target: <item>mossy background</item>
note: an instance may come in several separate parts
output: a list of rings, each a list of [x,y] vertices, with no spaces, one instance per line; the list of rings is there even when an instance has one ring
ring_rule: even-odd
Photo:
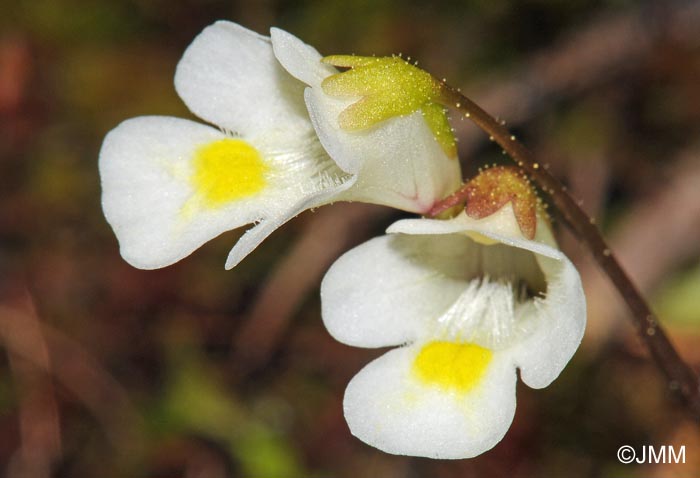
[[[116,241],[101,212],[97,157],[103,135],[125,118],[147,114],[191,116],[176,94],[171,80],[180,55],[203,26],[226,18],[263,33],[272,25],[287,29],[325,53],[402,54],[418,59],[422,67],[453,84],[500,118],[564,181],[603,228],[617,254],[651,300],[683,356],[697,369],[700,359],[700,9],[695,1],[471,0],[467,1],[331,0],[321,1],[0,0],[0,389],[0,468],[7,477],[466,477],[636,477],[700,477],[700,432],[681,407],[630,327],[628,313],[582,247],[560,227],[562,247],[580,266],[589,301],[589,326],[584,344],[558,380],[544,391],[518,386],[518,410],[511,430],[496,448],[472,460],[441,461],[386,455],[352,438],[342,416],[342,395],[346,382],[379,351],[355,349],[332,341],[321,325],[318,289],[322,273],[341,252],[377,234],[402,214],[377,207],[345,203],[306,213],[277,232],[232,272],[222,269],[227,251],[242,231],[224,234],[175,266],[156,271],[136,271],[120,258]],[[501,152],[467,121],[455,121],[466,175],[485,163],[506,161]],[[621,445],[686,445],[686,465],[620,465],[615,456]]]

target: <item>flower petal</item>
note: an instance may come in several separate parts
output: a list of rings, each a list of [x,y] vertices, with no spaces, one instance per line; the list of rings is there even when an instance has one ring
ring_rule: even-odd
[[[163,267],[182,259],[205,242],[228,230],[268,217],[281,216],[305,196],[303,185],[313,189],[315,179],[307,176],[317,170],[310,159],[284,156],[282,165],[277,157],[270,158],[267,154],[242,140],[230,138],[213,128],[182,119],[166,117],[141,117],[125,121],[106,136],[100,154],[99,164],[102,181],[102,202],[105,215],[117,235],[123,257],[134,266],[146,269]],[[236,163],[236,147],[253,154],[252,163]],[[283,166],[294,169],[280,175],[277,170]],[[216,148],[229,148],[232,143],[233,151],[220,151]],[[211,163],[197,163],[203,158]]]
[[[303,82],[312,86],[320,86],[323,79],[330,75],[338,72],[336,69],[321,62],[322,57],[315,48],[306,44],[293,35],[283,30],[274,27],[270,29],[271,35],[271,40],[275,55],[278,60],[291,75]]]
[[[409,219],[397,221],[387,228],[387,233],[401,233],[415,235],[438,235],[460,233],[467,233],[473,238],[485,243],[500,243],[519,248],[528,250],[540,255],[557,259],[561,259],[563,255],[556,246],[556,243],[546,222],[539,216],[534,240],[529,240],[524,237],[519,227],[511,204],[508,204],[495,213],[482,219],[474,219],[462,213],[450,220],[420,219]]]
[[[537,302],[537,328],[512,350],[513,359],[521,371],[521,379],[532,388],[544,388],[557,378],[576,351],[583,337],[586,323],[586,302],[579,274],[571,262],[564,256],[559,260],[538,256],[538,261],[545,275],[547,282],[547,291],[545,300]]]
[[[424,333],[429,324],[442,316],[463,292],[471,272],[478,264],[473,255],[480,246],[466,236],[450,235],[420,237],[416,236],[392,235],[373,239],[344,254],[331,267],[322,281],[321,290],[323,321],[330,334],[340,342],[361,347],[378,347],[402,344],[415,339]]]
[[[228,256],[225,267],[228,271],[234,267],[273,232],[282,225],[302,212],[306,210],[321,206],[333,202],[337,196],[353,185],[355,178],[350,176],[344,183],[338,185],[304,197],[282,214],[261,220],[257,225],[247,231],[234,246]]]
[[[303,103],[303,84],[296,80],[281,67],[274,56],[269,38],[227,21],[219,21],[204,29],[188,47],[178,65],[175,76],[175,86],[178,93],[193,113],[209,122],[248,137],[272,133],[293,137],[311,129],[306,109]]]
[[[506,354],[494,353],[480,381],[469,391],[450,390],[425,382],[416,376],[413,366],[420,347],[415,345],[392,350],[369,364],[352,379],[346,390],[344,402],[345,417],[352,433],[361,440],[388,453],[446,459],[470,458],[487,451],[502,439],[511,423],[515,412],[515,392],[516,374],[510,358]]]
[[[189,181],[191,175],[191,159],[199,146],[225,138],[224,134],[210,127],[181,119],[165,117],[139,117],[123,122],[106,136],[100,154],[99,165],[102,182],[102,204],[106,218],[113,228],[119,241],[122,255],[129,263],[139,268],[150,269],[166,266],[186,256],[202,244],[223,232],[256,219],[257,215],[250,209],[242,209],[235,218],[219,214],[199,216],[191,221],[186,219],[182,209],[194,193]]]

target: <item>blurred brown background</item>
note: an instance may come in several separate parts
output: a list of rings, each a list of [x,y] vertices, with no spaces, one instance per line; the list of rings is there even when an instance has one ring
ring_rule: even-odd
[[[545,391],[518,387],[518,409],[513,426],[500,444],[477,459],[441,462],[382,454],[350,436],[340,407],[345,384],[368,361],[382,352],[350,348],[332,341],[321,325],[318,289],[323,272],[341,252],[379,233],[401,214],[379,207],[343,203],[305,214],[278,231],[232,272],[223,271],[226,253],[241,231],[225,234],[175,266],[159,271],[134,270],[120,258],[115,238],[101,213],[97,156],[103,135],[122,120],[145,113],[191,117],[171,86],[176,63],[193,36],[215,19],[230,19],[264,34],[273,25],[289,30],[325,53],[402,54],[418,58],[422,67],[452,83],[507,124],[564,181],[603,228],[622,261],[658,311],[684,357],[698,369],[700,353],[700,1],[566,0],[442,0],[429,3],[395,0],[259,1],[255,2],[132,0],[0,0],[0,399],[0,471],[10,478],[77,477],[501,477],[700,477],[700,432],[680,407],[638,341],[617,296],[575,239],[561,230],[562,247],[580,266],[589,302],[589,327],[582,347],[559,379]],[[686,445],[686,465],[620,465],[615,454],[621,445]],[[472,124],[456,122],[465,174],[484,163],[505,160]]]

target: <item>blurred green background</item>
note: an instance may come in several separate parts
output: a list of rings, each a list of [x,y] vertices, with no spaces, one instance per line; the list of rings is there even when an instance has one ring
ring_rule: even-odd
[[[560,378],[544,391],[519,385],[517,418],[503,441],[488,453],[471,460],[441,461],[386,455],[352,438],[342,416],[342,393],[348,380],[380,351],[354,349],[332,341],[321,325],[318,290],[322,274],[340,253],[379,233],[400,214],[380,207],[342,203],[307,213],[278,231],[232,272],[223,271],[224,258],[241,231],[225,234],[174,266],[158,271],[137,271],[120,258],[115,238],[101,213],[97,157],[103,135],[125,118],[146,114],[190,116],[171,83],[179,56],[202,27],[225,18],[265,34],[271,25],[286,29],[326,53],[403,54],[418,59],[422,67],[447,80],[508,124],[598,220],[627,270],[652,301],[685,359],[698,368],[700,353],[700,2],[608,0],[322,1],[0,0],[0,387],[0,468],[7,477],[470,477],[700,477],[700,434],[638,341],[618,297],[574,238],[560,229],[561,246],[580,267],[589,303],[589,325],[584,343]],[[615,454],[621,445],[686,445],[686,464],[620,465]],[[503,161],[500,153],[472,124],[457,121],[461,158],[467,175],[486,162]]]

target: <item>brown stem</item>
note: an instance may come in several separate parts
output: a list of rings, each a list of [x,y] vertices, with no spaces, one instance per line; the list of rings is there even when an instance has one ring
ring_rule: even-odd
[[[442,103],[446,106],[456,108],[483,130],[534,180],[544,193],[548,195],[564,221],[588,247],[599,265],[613,283],[632,312],[636,328],[650,351],[651,355],[668,379],[669,388],[678,390],[687,407],[696,419],[700,419],[700,383],[696,374],[681,358],[643,297],[622,268],[603,238],[593,219],[588,216],[568,193],[565,186],[560,182],[535,160],[532,153],[511,134],[506,127],[457,90],[443,83]],[[459,191],[443,200],[450,205],[460,196]],[[433,210],[440,210],[441,203],[434,205]]]

